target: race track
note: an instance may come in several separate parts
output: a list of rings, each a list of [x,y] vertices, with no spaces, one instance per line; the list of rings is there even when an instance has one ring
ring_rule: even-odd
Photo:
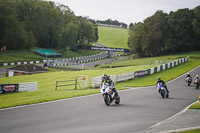
[[[68,99],[52,102],[8,109],[4,109],[0,110],[0,132],[3,133],[131,133],[140,132],[142,133],[148,131],[151,126],[162,121],[163,121],[179,112],[192,103],[198,100],[198,96],[200,95],[200,90],[196,90],[193,85],[188,87],[185,82],[184,76],[183,76],[171,82],[167,83],[170,93],[170,99],[162,99],[158,93],[155,87],[132,88],[124,91],[118,91],[121,98],[121,103],[118,105],[113,104],[109,107],[104,104],[103,98],[101,94],[96,94],[94,95]],[[200,76],[200,67],[199,67],[191,72],[191,74],[194,78],[194,75],[199,74]]]

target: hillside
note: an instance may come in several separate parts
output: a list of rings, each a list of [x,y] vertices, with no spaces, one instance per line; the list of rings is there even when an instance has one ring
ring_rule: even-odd
[[[128,43],[128,31],[127,29],[123,29],[117,28],[107,27],[99,26],[98,29],[99,38],[98,42],[108,47],[123,48],[128,48],[127,41]]]

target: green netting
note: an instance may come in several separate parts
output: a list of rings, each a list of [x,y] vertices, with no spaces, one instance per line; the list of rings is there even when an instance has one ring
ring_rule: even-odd
[[[54,51],[47,49],[38,49],[34,50],[35,53],[41,55],[41,56],[54,57],[58,57],[62,56],[62,54],[54,52]]]

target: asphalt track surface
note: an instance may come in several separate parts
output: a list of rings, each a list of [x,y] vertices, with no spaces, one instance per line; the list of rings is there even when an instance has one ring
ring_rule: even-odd
[[[192,103],[198,100],[198,97],[200,93],[200,90],[196,90],[193,85],[188,87],[185,82],[184,75],[172,81],[167,83],[168,87],[170,91],[170,99],[162,99],[158,93],[155,87],[151,87],[133,88],[126,90],[122,91],[118,91],[121,98],[121,103],[118,105],[113,104],[110,106],[105,105],[101,94],[97,94],[93,95],[56,101],[47,103],[39,104],[7,109],[0,110],[0,133],[132,133],[139,132],[144,133],[151,129],[150,127],[171,117],[179,112]],[[193,75],[200,74],[200,66],[191,72],[192,77]]]

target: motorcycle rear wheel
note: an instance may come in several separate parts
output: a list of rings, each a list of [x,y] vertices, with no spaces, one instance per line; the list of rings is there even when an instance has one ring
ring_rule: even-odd
[[[199,89],[199,85],[196,85],[196,89]]]
[[[118,94],[116,97],[116,99],[115,104],[119,104],[120,102],[120,98]]]

